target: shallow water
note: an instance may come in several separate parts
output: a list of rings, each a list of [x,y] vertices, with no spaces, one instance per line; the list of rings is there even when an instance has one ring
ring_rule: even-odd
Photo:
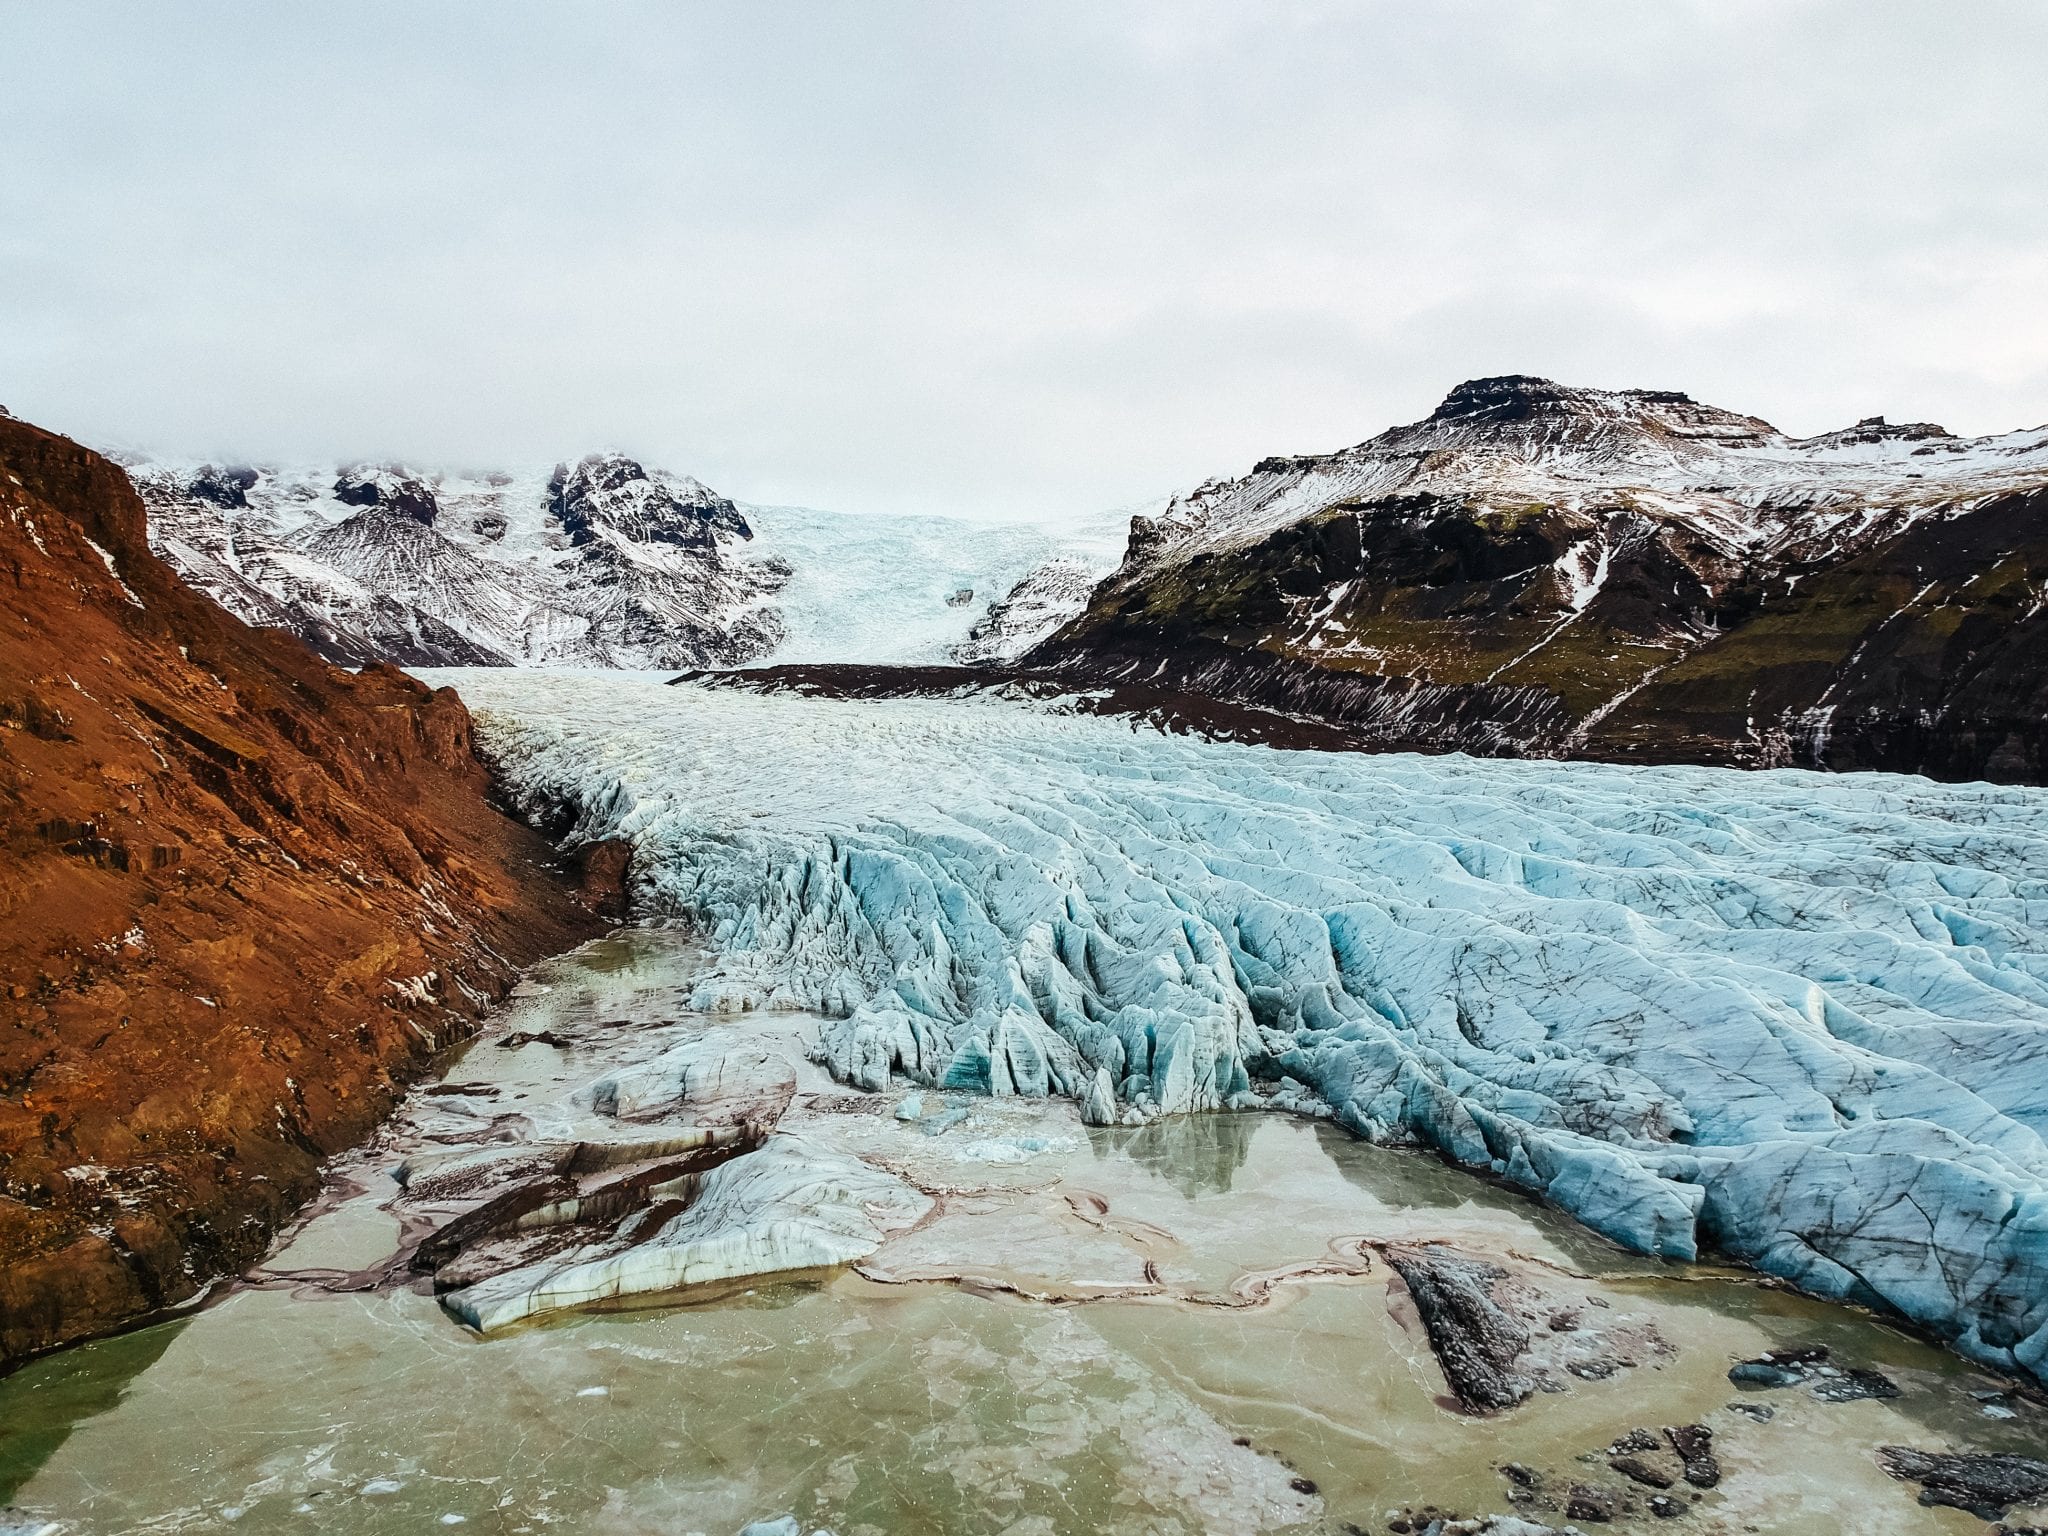
[[[0,1382],[0,1501],[82,1531],[725,1532],[786,1510],[839,1534],[1386,1530],[1390,1514],[1427,1505],[1467,1515],[1511,1510],[1503,1461],[1535,1468],[1553,1491],[1581,1479],[1629,1491],[1636,1510],[1609,1529],[1794,1532],[1983,1531],[1971,1516],[1923,1509],[1874,1463],[1878,1444],[2042,1452],[2048,1421],[2033,1403],[1979,1401],[2005,1385],[1877,1320],[1708,1267],[1661,1264],[1622,1252],[1554,1213],[1421,1155],[1375,1148],[1325,1126],[1269,1113],[1169,1118],[1137,1130],[1083,1128],[1070,1103],[925,1098],[922,1122],[895,1118],[905,1094],[851,1095],[806,1063],[787,1124],[898,1171],[938,1198],[938,1216],[848,1271],[729,1287],[685,1304],[575,1314],[482,1339],[453,1322],[422,1285],[377,1277],[403,1237],[388,1170],[423,1132],[483,1099],[419,1096],[371,1148],[338,1163],[330,1194],[249,1283],[194,1317],[56,1356]],[[1371,1244],[1446,1239],[1584,1307],[1587,1320],[1663,1341],[1633,1350],[1637,1363],[1486,1419],[1457,1412],[1406,1293]],[[613,1061],[712,1022],[686,1012],[696,955],[675,935],[641,929],[554,961],[445,1075],[534,1115]],[[1660,1521],[1596,1453],[1632,1427],[1707,1424],[1725,1475],[1678,1519]],[[1789,1343],[1826,1343],[1840,1364],[1881,1369],[1902,1387],[1897,1400],[1825,1404],[1798,1388],[1746,1394],[1775,1411],[1766,1424],[1729,1410],[1732,1361]],[[751,1015],[746,1024],[797,1052],[816,1019]],[[545,1028],[574,1038],[574,1048],[495,1046],[504,1032]]]

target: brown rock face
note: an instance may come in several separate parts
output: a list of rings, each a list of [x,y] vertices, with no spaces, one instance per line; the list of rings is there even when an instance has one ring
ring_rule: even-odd
[[[559,877],[543,840],[489,807],[464,705],[384,665],[351,676],[280,632],[251,630],[184,586],[147,548],[143,507],[120,469],[68,439],[0,419],[0,1057],[0,1365],[174,1305],[259,1254],[280,1222],[314,1187],[319,1159],[367,1132],[431,1055],[465,1034],[523,964],[593,932],[599,921]]]

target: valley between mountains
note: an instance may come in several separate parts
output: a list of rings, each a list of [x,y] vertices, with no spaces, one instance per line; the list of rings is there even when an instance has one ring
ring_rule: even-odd
[[[1133,513],[1015,526],[751,505],[619,452],[526,470],[124,461],[0,418],[0,920],[0,1161],[0,1531],[743,1531],[748,1536],[1116,1530],[1459,1536],[2027,1531],[2048,1511],[2048,427],[1977,439],[1875,418],[1808,439],[1667,390],[1589,390],[1516,375],[1459,384],[1430,416],[1335,453],[1272,459]]]
[[[150,509],[153,546],[190,581],[250,623],[291,629],[331,659],[357,663],[707,668],[805,663],[955,664],[1049,675],[1083,686],[1132,684],[1324,723],[1357,747],[1626,761],[1887,770],[2041,783],[2048,712],[2048,426],[1967,440],[1933,424],[1870,420],[1805,439],[1669,390],[1598,390],[1514,375],[1459,384],[1429,417],[1336,453],[1272,458],[1132,516],[1028,527],[744,507],[692,480],[606,453],[532,473],[438,474],[388,467],[129,466]]]

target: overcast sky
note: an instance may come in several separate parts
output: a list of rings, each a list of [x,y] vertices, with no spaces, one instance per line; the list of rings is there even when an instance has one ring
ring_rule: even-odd
[[[416,4],[226,5],[19,0],[0,9],[0,404],[89,441],[191,455],[401,457],[444,465],[526,463],[619,446],[751,501],[986,516],[1071,514],[1125,505],[1277,453],[1337,448],[1426,413],[1461,378],[1524,371],[1589,385],[1674,387],[1808,433],[1876,413],[1988,432],[2048,421],[2048,3],[1743,3],[1066,3]]]

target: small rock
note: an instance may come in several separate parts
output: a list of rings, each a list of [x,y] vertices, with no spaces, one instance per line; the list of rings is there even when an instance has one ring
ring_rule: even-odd
[[[1727,1411],[1743,1415],[1759,1423],[1769,1422],[1775,1415],[1775,1409],[1768,1404],[1734,1401],[1725,1405]]]
[[[1737,1384],[1771,1388],[1787,1387],[1809,1379],[1830,1357],[1826,1346],[1792,1346],[1767,1351],[1757,1358],[1742,1362],[1728,1372],[1728,1378]]]
[[[1712,1431],[1702,1424],[1666,1428],[1665,1435],[1683,1463],[1683,1474],[1686,1481],[1696,1487],[1709,1488],[1716,1486],[1720,1479],[1720,1467],[1712,1452]]]
[[[1620,1498],[1613,1490],[1575,1483],[1570,1489],[1565,1508],[1566,1518],[1606,1523],[1613,1520],[1620,1511]]]
[[[1838,1403],[1867,1399],[1890,1399],[1900,1397],[1900,1389],[1895,1382],[1875,1371],[1864,1369],[1850,1369],[1827,1376],[1813,1385],[1811,1395],[1822,1401]]]
[[[1660,1490],[1672,1488],[1675,1479],[1648,1463],[1634,1456],[1622,1455],[1611,1458],[1609,1464],[1613,1470],[1642,1485]]]
[[[1740,1385],[1767,1388],[1781,1388],[1795,1385],[1805,1379],[1804,1373],[1798,1369],[1763,1361],[1742,1362],[1729,1370],[1727,1376],[1731,1382]]]
[[[1675,1499],[1660,1494],[1651,1497],[1649,1501],[1649,1509],[1654,1516],[1665,1519],[1674,1518],[1685,1512],[1685,1506]]]

